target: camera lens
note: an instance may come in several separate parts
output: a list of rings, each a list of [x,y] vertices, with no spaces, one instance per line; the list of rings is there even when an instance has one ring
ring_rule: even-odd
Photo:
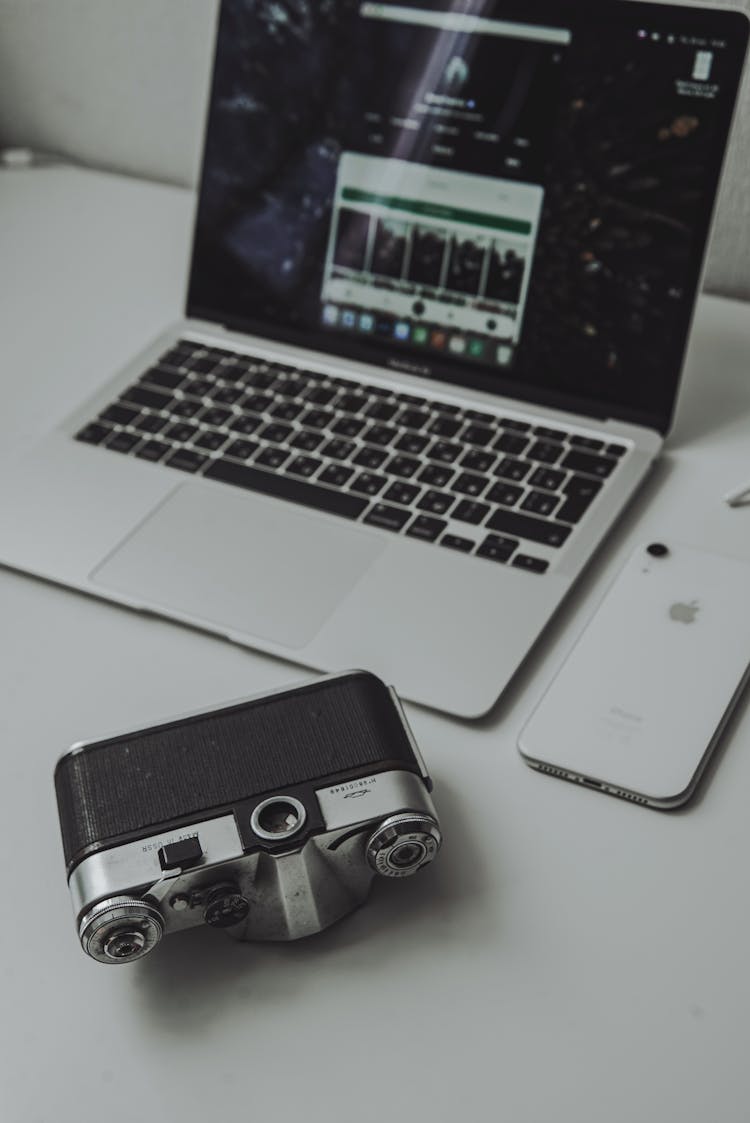
[[[383,822],[367,842],[366,853],[368,862],[374,870],[384,876],[393,877],[409,876],[430,862],[435,856],[442,842],[442,838],[436,822],[431,816],[412,813],[393,816]]]
[[[666,556],[669,552],[668,547],[661,543],[652,543],[647,548],[647,553],[652,556],[657,558]]]
[[[251,817],[251,827],[255,834],[264,839],[271,841],[279,841],[291,836],[303,826],[306,819],[306,810],[300,801],[292,797],[282,796],[266,799],[255,808]]]
[[[164,926],[158,910],[144,901],[134,898],[120,897],[102,901],[84,916],[79,927],[79,937],[84,951],[101,963],[118,963],[131,962],[142,957],[152,950],[163,934]]]

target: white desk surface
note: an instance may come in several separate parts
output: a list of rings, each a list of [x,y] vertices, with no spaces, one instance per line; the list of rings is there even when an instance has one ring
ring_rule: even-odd
[[[614,572],[637,542],[664,539],[704,545],[750,560],[750,509],[728,510],[720,498],[750,476],[750,317],[747,306],[705,297],[701,301],[674,434],[657,469],[491,718],[473,726],[410,706],[409,716],[432,773],[446,842],[437,863],[411,882],[377,885],[367,905],[324,934],[293,945],[241,945],[205,929],[170,938],[138,965],[106,968],[86,958],[77,944],[64,872],[52,778],[55,761],[72,741],[299,680],[300,670],[176,625],[152,619],[7,571],[0,571],[0,802],[3,921],[0,930],[0,1118],[6,1123],[252,1120],[382,1123],[386,1120],[487,1118],[515,1123],[628,1123],[654,1121],[745,1123],[750,1116],[750,713],[744,704],[698,797],[683,813],[657,813],[536,774],[523,765],[514,746],[520,726]],[[193,199],[183,191],[78,170],[0,172],[0,376],[3,392],[0,432],[4,457],[49,427],[114,364],[122,362],[180,311]]]

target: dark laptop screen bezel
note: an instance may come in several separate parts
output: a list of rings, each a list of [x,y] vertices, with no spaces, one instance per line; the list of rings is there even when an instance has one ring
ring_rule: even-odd
[[[726,57],[737,76],[733,86],[720,92],[720,111],[711,150],[706,191],[694,234],[690,265],[693,296],[684,302],[679,324],[679,338],[661,392],[662,404],[652,409],[634,408],[626,403],[600,403],[581,393],[562,392],[551,384],[521,382],[508,376],[463,364],[459,358],[443,358],[421,352],[417,356],[389,350],[386,344],[364,344],[359,337],[312,329],[304,330],[275,321],[238,315],[229,309],[214,306],[197,296],[200,262],[196,249],[201,195],[194,228],[186,307],[187,317],[217,323],[229,329],[304,348],[322,355],[329,354],[397,371],[405,371],[440,382],[598,418],[608,417],[649,427],[666,435],[670,427],[704,265],[711,225],[747,47],[750,19],[739,9],[700,9],[661,4],[635,3],[630,0],[563,0],[559,3],[542,0],[499,0],[488,9],[487,3],[481,4],[481,15],[531,24],[570,27],[573,31],[585,19],[633,28],[634,23],[646,23],[652,28],[665,30],[679,24],[680,30],[702,36],[720,36],[727,40]],[[218,60],[215,56],[207,115],[200,189],[203,193],[207,176],[206,149],[211,127],[218,75]],[[409,0],[409,7],[456,10],[457,4],[448,0]],[[460,10],[478,13],[478,4],[465,0]],[[228,5],[222,0],[217,32]]]

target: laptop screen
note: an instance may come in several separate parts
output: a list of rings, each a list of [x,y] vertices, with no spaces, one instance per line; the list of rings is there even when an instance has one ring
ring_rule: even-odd
[[[747,35],[747,20],[738,13],[630,3],[554,4],[497,0],[409,0],[399,3],[342,0],[292,5],[254,0],[224,0],[221,12],[188,299],[189,314],[257,334],[432,378],[597,415],[610,415],[667,429],[671,417]]]

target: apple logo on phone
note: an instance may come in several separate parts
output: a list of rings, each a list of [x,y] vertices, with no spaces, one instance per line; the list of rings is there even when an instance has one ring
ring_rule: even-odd
[[[699,610],[699,604],[696,599],[688,603],[678,602],[671,605],[669,609],[669,617],[673,620],[686,624],[693,623]]]

